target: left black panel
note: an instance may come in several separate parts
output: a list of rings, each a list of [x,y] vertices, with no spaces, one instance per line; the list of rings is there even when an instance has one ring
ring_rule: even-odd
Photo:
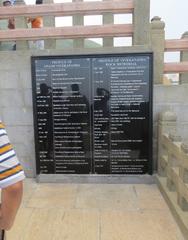
[[[79,173],[86,174],[90,173],[92,168],[90,135],[91,131],[90,116],[90,77],[90,59],[86,58],[50,58],[46,59],[42,57],[32,57],[33,91],[33,101],[35,109],[35,140],[36,148],[37,170],[37,174],[45,173],[68,174],[75,174]]]

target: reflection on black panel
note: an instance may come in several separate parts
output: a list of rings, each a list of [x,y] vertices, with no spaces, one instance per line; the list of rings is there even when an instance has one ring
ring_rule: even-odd
[[[151,78],[152,58],[152,54],[121,54],[117,55],[76,56],[64,57],[33,57],[33,97],[35,110],[37,174],[45,173],[70,174],[143,174],[152,172],[151,167],[152,163],[151,156],[152,141],[151,126],[152,121],[151,100]]]
[[[37,116],[37,120],[38,142],[38,151],[39,163],[40,165],[38,167],[37,172],[46,173],[54,173],[54,169],[53,148],[53,133],[52,112],[52,92],[51,85],[49,81],[49,71],[43,69],[37,68],[36,71],[37,89],[36,94]]]

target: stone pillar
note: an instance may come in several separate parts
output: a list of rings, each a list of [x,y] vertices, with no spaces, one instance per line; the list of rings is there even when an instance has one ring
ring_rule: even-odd
[[[81,14],[76,14],[78,15],[74,15],[73,18],[73,26],[79,26],[77,25],[83,26],[84,24],[84,16]],[[73,42],[73,47],[76,48],[84,48],[84,39],[82,38],[78,38],[80,39],[74,39]],[[71,0],[74,2],[81,2],[84,0]]]
[[[16,17],[15,20],[15,28],[27,28],[27,21],[25,17],[19,16],[20,17]],[[16,41],[16,50],[24,50],[29,48],[28,43],[28,41]],[[24,0],[16,0],[14,4],[15,5],[23,5],[25,4]]]
[[[53,16],[43,16],[43,21],[44,27],[55,27],[55,17]],[[44,48],[47,49],[55,49],[56,47],[56,39],[47,39],[45,40],[44,41]],[[43,0],[43,4],[55,3],[53,1],[53,0]]]
[[[180,76],[180,84],[188,84],[188,73],[181,73]],[[185,51],[181,51],[180,55],[180,59],[181,63],[183,61],[188,61],[188,49]],[[188,31],[186,32],[182,35],[182,39],[188,39]]]
[[[188,211],[188,200],[187,189],[186,185],[188,184],[188,164],[187,166],[188,158],[188,142],[183,142],[181,145],[181,152],[182,150],[181,157],[181,162],[179,171],[179,175],[181,180],[179,181],[178,188],[177,200],[179,205],[183,211]]]
[[[134,26],[133,41],[133,45],[149,45],[150,43],[150,0],[134,0],[134,5],[133,22]]]
[[[173,150],[168,147],[168,155],[167,172],[167,186],[170,192],[171,191],[178,191],[178,182],[174,180],[172,173],[172,170],[175,166],[175,168],[179,168],[180,163],[179,159],[175,158],[177,157],[172,154],[172,152]],[[182,139],[181,138],[174,129],[172,129],[169,134],[169,139],[173,142],[181,142]]]
[[[188,169],[187,165],[188,159],[188,142],[183,142],[181,145],[181,149],[183,154],[182,155],[181,164],[179,173],[180,177],[184,183],[188,184]]]
[[[188,210],[188,203],[186,199],[182,196],[179,194],[178,195],[177,201],[182,210],[187,212]]]
[[[159,17],[154,17],[151,21],[151,44],[154,55],[154,59],[153,66],[154,66],[153,73],[154,84],[159,84],[163,83],[164,64],[164,57],[165,39],[165,34],[164,30],[165,24]]]
[[[158,174],[161,176],[165,176],[166,174],[166,169],[164,169],[168,166],[164,166],[163,159],[162,159],[165,153],[163,152],[162,139],[163,134],[172,132],[176,132],[177,124],[177,117],[175,113],[174,112],[166,111],[167,112],[162,112],[159,117],[158,137]]]
[[[108,24],[113,24],[114,22],[114,15],[111,13],[104,13],[103,16],[103,25]],[[104,37],[103,40],[103,47],[113,47],[114,43],[113,45],[113,37]],[[102,0],[105,1],[110,1],[108,0]]]

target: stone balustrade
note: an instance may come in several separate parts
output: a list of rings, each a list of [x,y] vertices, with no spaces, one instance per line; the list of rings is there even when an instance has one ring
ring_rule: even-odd
[[[74,0],[69,3],[54,3],[50,0],[45,0],[43,5],[22,5],[20,4],[10,8],[0,7],[0,19],[6,19],[14,16],[16,21],[16,25],[15,29],[11,31],[6,29],[1,29],[0,42],[5,42],[15,40],[16,42],[23,43],[21,47],[19,43],[17,50],[28,49],[28,45],[24,42],[30,40],[45,39],[45,49],[56,49],[57,45],[55,41],[58,39],[69,39],[73,40],[73,48],[84,48],[84,39],[93,38],[102,38],[103,42],[102,46],[107,47],[114,47],[113,41],[114,37],[134,37],[134,40],[140,45],[146,41],[148,41],[148,36],[146,40],[146,35],[149,36],[149,10],[146,14],[146,9],[141,6],[149,6],[149,0],[141,0],[142,4],[137,6],[136,0],[119,0],[115,1],[111,0],[104,0],[101,2],[85,2],[81,0]],[[135,24],[114,24],[114,14],[132,14],[135,22],[137,23],[135,29]],[[32,17],[39,16],[43,16],[44,27],[40,29],[29,29],[26,23],[27,17]],[[91,26],[84,25],[84,17],[90,15],[98,15],[102,16],[102,25],[95,25],[95,23]],[[55,17],[63,17],[68,16],[72,17],[72,26],[68,27],[55,27]],[[140,22],[142,22],[142,29],[145,25],[145,33],[139,34],[132,34],[135,32],[140,30]],[[145,20],[145,15],[148,15],[147,20]],[[142,11],[144,14],[137,14]]]
[[[157,177],[160,188],[167,201],[179,223],[180,227],[187,237],[188,235],[188,174],[188,142],[181,139],[176,130],[177,118],[175,114],[171,112],[165,112],[161,114],[159,122],[159,142],[158,148],[159,152],[158,157],[158,177]]]

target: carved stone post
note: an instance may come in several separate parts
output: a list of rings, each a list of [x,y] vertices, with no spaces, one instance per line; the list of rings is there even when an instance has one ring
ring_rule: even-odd
[[[27,28],[27,21],[25,17],[21,16],[17,17],[15,19],[15,28]],[[22,41],[16,41],[16,50],[24,50],[29,48],[28,42],[24,40]],[[22,0],[16,0],[14,4],[15,5],[23,5],[26,3]]]
[[[43,19],[44,27],[55,27],[55,17],[53,16],[43,16]],[[47,39],[45,40],[44,41],[44,48],[47,49],[55,49],[56,47],[56,39]],[[53,0],[43,0],[43,3],[46,4],[50,3],[54,3]]]
[[[184,183],[188,184],[188,142],[183,142],[181,145],[181,149],[183,153],[182,156],[180,170],[179,175],[180,173],[180,176]]]
[[[177,159],[177,155],[172,154],[173,150],[171,145],[169,145],[168,148],[168,155],[167,172],[167,186],[170,192],[171,191],[178,191],[178,181],[175,181],[175,180],[172,174],[174,168],[178,169],[179,170],[180,161],[181,160]],[[175,142],[181,142],[181,135],[180,137],[177,133],[173,128],[169,135],[169,137],[170,141]]]
[[[164,160],[164,157],[168,157],[167,153],[164,153],[162,143],[162,138],[163,134],[167,133],[174,132],[176,131],[177,117],[175,113],[174,112],[166,111],[167,112],[162,112],[159,117],[158,137],[158,174],[161,176],[165,176],[166,174],[167,168],[167,164]]]
[[[154,66],[153,70],[154,76],[153,74],[154,80],[154,84],[160,84],[163,82],[164,64],[164,57],[165,39],[165,34],[164,30],[165,24],[159,17],[154,17],[151,21],[151,41],[152,49],[154,53],[154,62],[153,66]]]
[[[188,73],[181,73],[180,76],[180,84],[188,84]],[[181,63],[183,61],[188,61],[188,49],[185,51],[181,51],[180,55],[180,59]],[[182,35],[182,39],[188,39],[188,31],[186,32]]]
[[[133,41],[133,45],[150,45],[150,0],[134,0],[134,9],[133,20],[134,28]]]
[[[104,13],[103,16],[103,25],[108,24],[113,24],[114,22],[114,15],[111,13]],[[103,47],[113,47],[113,37],[104,37],[103,40]],[[105,1],[110,1],[108,0],[102,0]]]
[[[78,15],[74,15],[73,18],[73,26],[77,26],[78,25],[83,26],[84,24],[84,16],[81,14],[76,14]],[[73,47],[76,48],[84,48],[84,39],[82,38],[78,38],[80,39],[74,39],[73,42]],[[81,2],[84,0],[73,0],[73,2]]]

